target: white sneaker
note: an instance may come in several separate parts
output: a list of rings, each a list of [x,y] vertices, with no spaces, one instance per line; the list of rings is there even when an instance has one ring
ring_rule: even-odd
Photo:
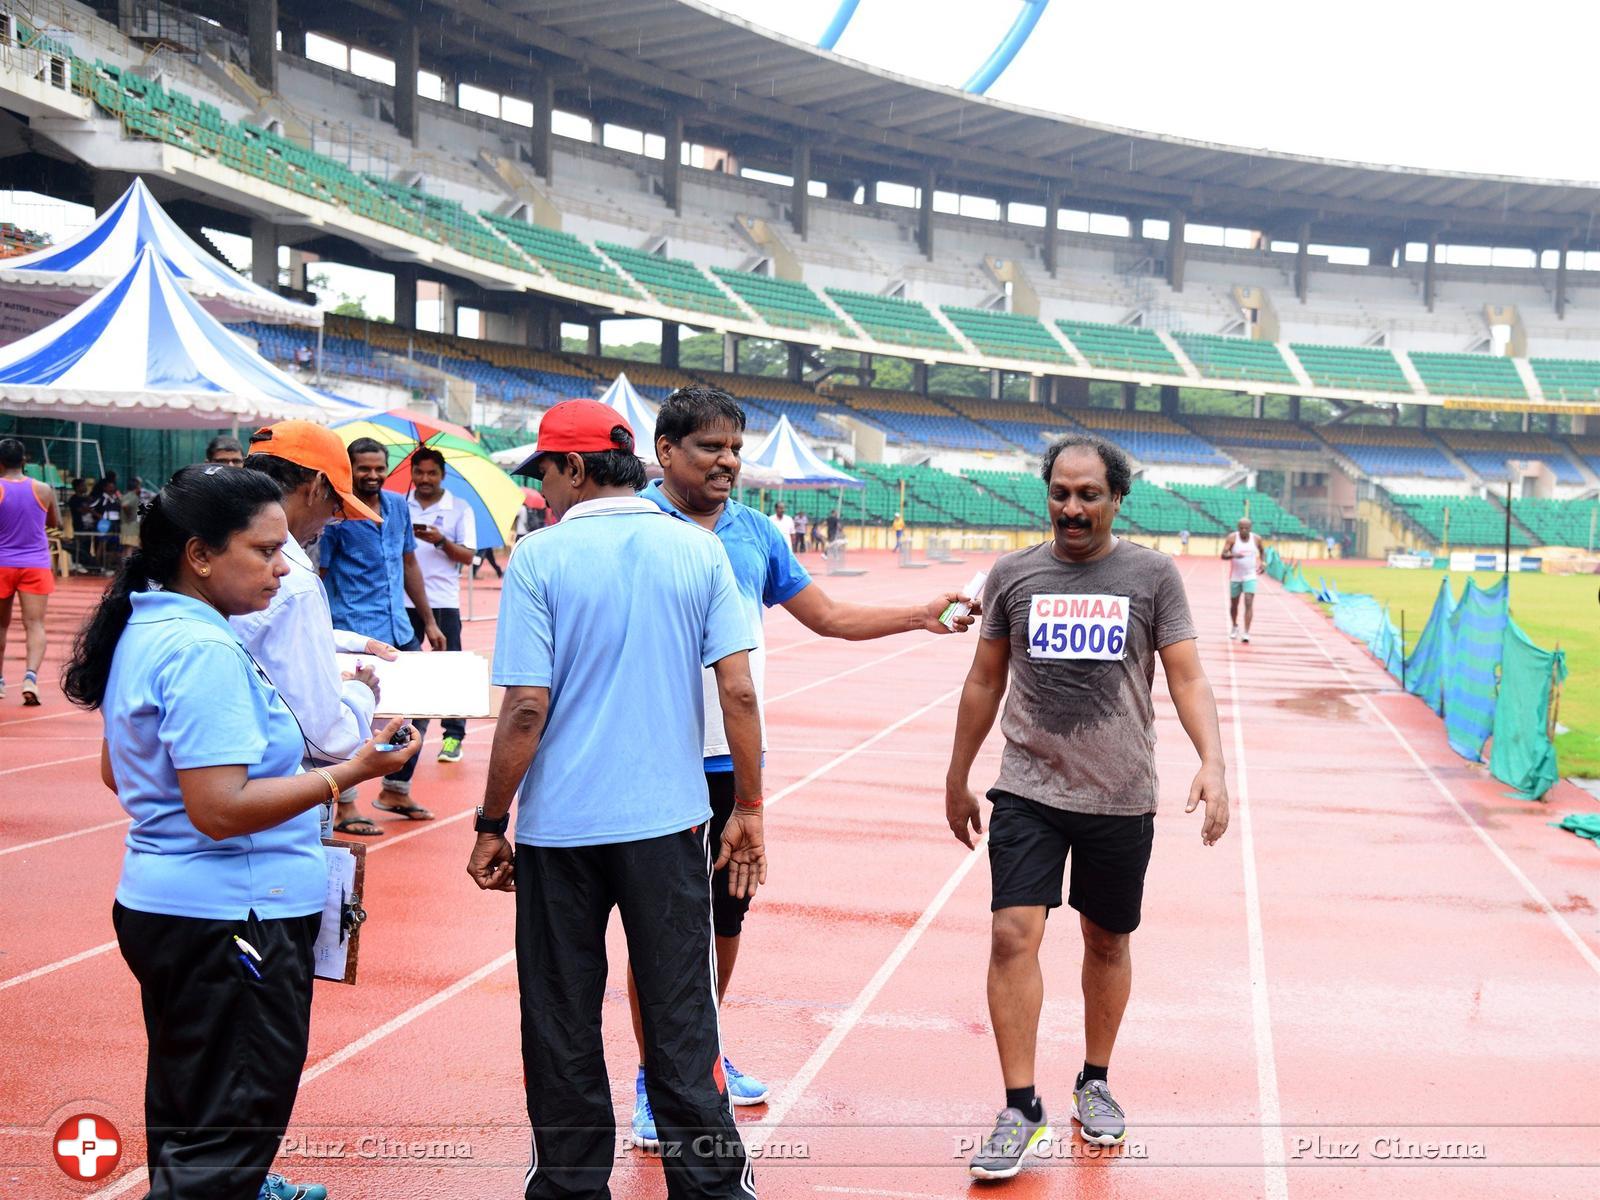
[[[1230,640],[1238,640],[1240,633],[1240,628],[1235,624],[1231,629],[1230,634]]]
[[[1242,636],[1242,640],[1245,644],[1250,642],[1250,636],[1247,630]]]

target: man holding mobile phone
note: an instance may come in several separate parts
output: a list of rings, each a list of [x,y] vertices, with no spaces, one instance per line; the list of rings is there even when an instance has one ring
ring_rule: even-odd
[[[474,555],[475,523],[469,506],[444,489],[445,458],[438,449],[422,445],[411,456],[412,490],[407,499],[416,545],[416,559],[434,620],[444,636],[446,650],[461,651],[460,571],[471,564]],[[442,763],[460,763],[466,728],[463,718],[445,718],[442,722],[443,742],[436,760]],[[423,626],[413,602],[407,597],[407,613],[417,638],[423,637]],[[425,733],[425,724],[418,724],[419,736]]]

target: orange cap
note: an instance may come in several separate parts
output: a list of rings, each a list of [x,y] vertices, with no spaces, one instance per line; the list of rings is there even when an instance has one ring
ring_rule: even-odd
[[[381,522],[381,516],[354,495],[351,467],[346,448],[339,435],[326,427],[302,420],[286,420],[261,429],[252,437],[248,452],[267,454],[323,474],[342,500],[343,516],[349,519],[363,519]]]

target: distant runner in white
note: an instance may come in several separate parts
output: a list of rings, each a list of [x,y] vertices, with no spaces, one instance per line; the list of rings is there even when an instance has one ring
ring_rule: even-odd
[[[1265,553],[1265,545],[1259,537],[1252,534],[1252,523],[1249,517],[1241,517],[1236,532],[1230,532],[1224,542],[1221,558],[1231,561],[1229,588],[1230,638],[1238,640],[1241,635],[1239,616],[1240,601],[1243,596],[1244,613],[1242,641],[1249,644],[1253,613],[1253,602],[1257,589],[1257,581]]]

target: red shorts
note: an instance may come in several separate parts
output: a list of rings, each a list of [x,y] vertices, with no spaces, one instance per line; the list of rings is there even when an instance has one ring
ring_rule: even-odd
[[[19,591],[25,594],[49,596],[55,589],[55,576],[48,567],[0,567],[0,600],[9,600]]]

